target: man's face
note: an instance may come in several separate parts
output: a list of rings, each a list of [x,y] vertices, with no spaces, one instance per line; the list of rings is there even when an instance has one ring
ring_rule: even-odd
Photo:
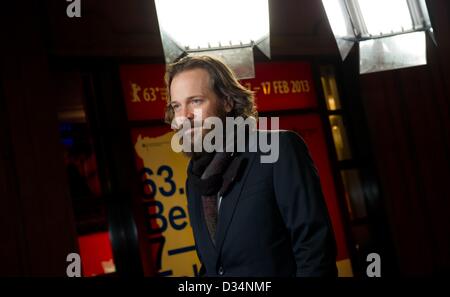
[[[180,124],[189,119],[192,128],[185,132],[191,134],[192,143],[202,140],[208,131],[202,128],[195,128],[202,130],[197,132],[201,132],[201,139],[194,139],[194,121],[199,126],[203,126],[203,122],[209,117],[219,117],[223,120],[226,113],[231,110],[231,106],[217,96],[211,87],[209,74],[206,70],[198,68],[198,69],[187,70],[179,73],[173,78],[170,88],[171,105],[174,111],[175,121],[177,124],[176,130],[181,130]]]

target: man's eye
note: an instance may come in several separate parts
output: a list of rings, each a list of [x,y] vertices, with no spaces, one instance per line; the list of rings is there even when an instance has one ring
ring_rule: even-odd
[[[175,111],[179,109],[179,105],[172,105],[172,109]]]
[[[191,101],[194,105],[198,105],[202,103],[204,101],[201,99],[194,99]]]

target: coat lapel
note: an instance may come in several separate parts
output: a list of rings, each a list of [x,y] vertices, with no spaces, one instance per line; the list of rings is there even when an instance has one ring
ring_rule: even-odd
[[[229,186],[234,189],[236,186],[235,192],[231,195],[227,196],[227,192],[224,193],[221,204],[218,219],[215,242],[216,242],[216,248],[219,253],[221,249],[230,223],[233,215],[242,190],[242,187],[244,184],[252,164],[255,158],[255,153],[245,152],[238,156],[233,161],[239,164],[230,164],[235,166],[239,166],[237,179]],[[243,174],[239,176],[242,172],[244,170]]]
[[[193,199],[191,201],[193,205],[194,217],[196,218],[195,222],[196,230],[199,230],[198,235],[208,248],[204,251],[211,251],[212,257],[217,258],[218,253],[212,241],[206,226],[201,199],[201,195],[197,188],[192,186],[192,191],[194,195]]]

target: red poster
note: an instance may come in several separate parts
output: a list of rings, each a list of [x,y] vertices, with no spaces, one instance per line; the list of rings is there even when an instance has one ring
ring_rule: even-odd
[[[259,63],[255,65],[255,79],[241,80],[242,85],[255,92],[256,97],[257,111],[262,112],[295,109],[313,108],[317,106],[316,93],[314,87],[313,78],[310,64],[306,62],[272,62],[268,63]]]
[[[314,87],[311,66],[308,62],[271,62],[269,63],[257,63],[255,66],[255,78],[241,81],[244,86],[255,92],[258,112],[260,112],[295,109],[313,108],[317,106],[316,94]],[[159,64],[145,64],[143,65],[122,65],[120,69],[120,73],[125,101],[129,120],[151,120],[164,118],[164,111],[167,100],[167,92],[165,88],[164,79],[165,65]]]
[[[145,120],[164,119],[164,112],[167,100],[167,94],[164,81],[165,65],[163,64],[144,64],[142,65],[122,65],[120,68],[120,73],[123,93],[126,104],[128,119],[131,120]]]
[[[78,242],[80,251],[80,255],[82,260],[83,266],[82,264],[83,275],[88,277],[93,276],[103,275],[108,273],[112,273],[116,271],[113,259],[112,252],[110,237],[108,232],[98,232],[85,235],[78,236]]]

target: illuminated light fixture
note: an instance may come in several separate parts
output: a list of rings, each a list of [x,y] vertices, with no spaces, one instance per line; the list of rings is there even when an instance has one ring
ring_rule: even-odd
[[[334,35],[343,61],[355,43],[359,43],[360,59],[360,74],[422,65],[426,65],[426,31],[430,34],[431,38],[435,42],[432,28],[425,0],[321,0]]]
[[[270,29],[268,0],[155,0],[159,26],[162,40],[166,63],[171,63],[185,54],[194,55],[209,55],[218,56],[234,70],[239,78],[254,78],[253,47],[258,47],[270,59]]]

